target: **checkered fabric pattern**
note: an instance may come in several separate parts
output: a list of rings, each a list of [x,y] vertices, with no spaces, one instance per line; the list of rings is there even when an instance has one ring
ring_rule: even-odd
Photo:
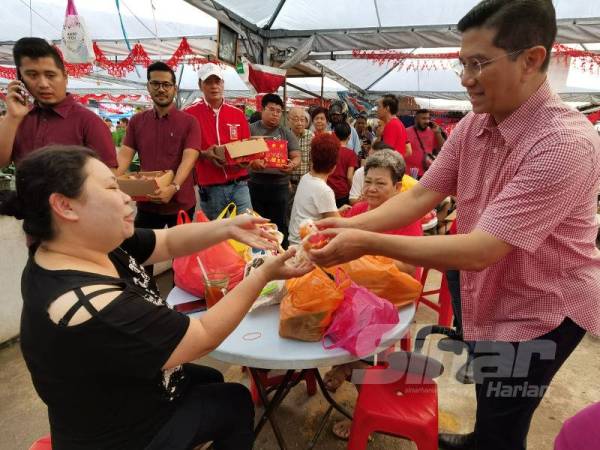
[[[312,131],[308,130],[304,130],[303,134],[298,140],[300,148],[301,154],[301,162],[299,166],[292,172],[291,176],[292,182],[297,184],[302,176],[307,173],[310,169],[310,147],[313,136]]]
[[[476,229],[482,230],[515,247],[508,255],[493,265],[480,272],[461,271],[461,286],[464,332],[466,340],[526,341],[538,337],[554,329],[567,317],[594,334],[600,335],[600,253],[595,245],[596,232],[595,215],[600,176],[600,138],[587,119],[581,114],[568,108],[545,82],[525,103],[498,125],[489,114],[470,114],[459,123],[421,183],[427,189],[457,196],[457,217],[458,233],[464,234]]]

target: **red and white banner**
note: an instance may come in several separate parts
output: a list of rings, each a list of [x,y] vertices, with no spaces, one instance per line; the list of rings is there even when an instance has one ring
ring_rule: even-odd
[[[255,64],[248,64],[248,82],[256,89],[257,93],[271,93],[275,92],[284,84],[286,77],[286,70],[268,66]]]

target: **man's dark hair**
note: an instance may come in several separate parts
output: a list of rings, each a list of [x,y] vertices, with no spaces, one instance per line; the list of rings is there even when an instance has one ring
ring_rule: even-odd
[[[261,103],[261,104],[264,109],[268,105],[266,104],[272,103],[280,106],[284,109],[284,105],[282,100],[280,96],[276,94],[270,93],[266,95],[262,98]]]
[[[334,125],[333,129],[334,133],[340,141],[344,141],[348,139],[350,137],[351,133],[351,129],[350,125],[346,122],[345,121]]]
[[[119,122],[124,124],[127,125],[128,125],[129,121],[129,119],[125,117],[124,117],[120,119],[119,118]]]
[[[425,114],[430,113],[430,110],[426,109],[420,109],[416,111],[415,115]]]
[[[151,75],[151,73],[155,71],[165,72],[169,72],[170,73],[172,78],[172,81],[175,85],[176,81],[176,77],[174,72],[166,63],[159,61],[158,61],[149,65],[147,69],[147,79],[149,82]]]
[[[387,95],[383,95],[381,99],[383,107],[387,107],[392,115],[396,115],[398,111],[398,99],[395,95],[389,94],[385,94]]]
[[[81,195],[84,183],[87,177],[84,167],[90,158],[99,158],[95,152],[85,147],[76,146],[52,145],[31,153],[17,164],[16,175],[16,191],[2,191],[0,197],[0,215],[14,216],[18,219],[24,219],[23,228],[26,233],[37,241],[45,241],[52,240],[55,236],[56,231],[52,223],[51,207],[49,203],[51,193],[58,193],[70,198],[77,198]]]
[[[57,67],[64,73],[65,69],[64,63],[57,49],[43,39],[35,37],[26,37],[18,40],[13,47],[13,56],[17,71],[21,66],[23,58],[27,57],[31,59],[37,59],[47,57],[51,57],[54,61]]]
[[[471,9],[459,22],[457,27],[460,32],[464,32],[472,28],[482,27],[497,30],[493,43],[496,47],[503,49],[508,53],[515,52],[540,45],[546,47],[547,55],[541,67],[542,72],[547,70],[550,62],[551,52],[557,33],[557,29],[555,9],[551,0],[484,0]],[[518,54],[510,56],[513,60],[517,58]]]

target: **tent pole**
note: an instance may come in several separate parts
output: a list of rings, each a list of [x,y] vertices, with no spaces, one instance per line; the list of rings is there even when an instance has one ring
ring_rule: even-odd
[[[324,102],[324,69],[322,65],[321,67],[321,93],[320,91],[321,106],[323,106]]]
[[[182,77],[185,65],[183,64],[181,64],[181,70],[180,68],[179,78],[177,86],[176,106],[179,109],[181,106],[180,87],[182,79]]]
[[[288,121],[286,112],[287,108],[287,83],[284,82],[283,87],[283,106],[284,104],[283,112],[284,126],[287,126],[287,123]]]

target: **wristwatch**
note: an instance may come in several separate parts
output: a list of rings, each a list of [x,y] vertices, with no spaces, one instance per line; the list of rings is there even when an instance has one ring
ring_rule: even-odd
[[[180,185],[174,182],[172,182],[171,185],[175,187],[176,192],[179,192],[180,188]]]

